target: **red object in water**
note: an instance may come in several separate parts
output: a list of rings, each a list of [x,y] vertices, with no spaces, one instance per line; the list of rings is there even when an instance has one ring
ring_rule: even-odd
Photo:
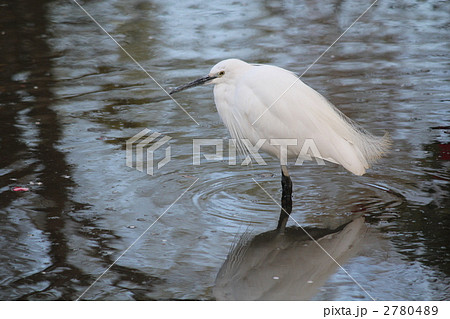
[[[446,144],[440,144],[438,145],[440,153],[438,154],[438,158],[442,160],[450,160],[450,143]]]
[[[20,192],[24,192],[29,191],[29,188],[25,187],[15,187],[11,190],[13,191]]]

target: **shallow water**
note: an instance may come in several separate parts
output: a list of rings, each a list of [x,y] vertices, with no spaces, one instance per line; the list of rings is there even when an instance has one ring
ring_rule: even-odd
[[[276,161],[264,156],[268,165],[230,166],[227,160],[202,161],[201,166],[192,165],[192,139],[229,138],[215,110],[211,88],[200,88],[178,94],[176,99],[200,125],[192,120],[72,1],[17,1],[0,6],[0,128],[1,146],[0,169],[0,299],[50,300],[61,299],[117,300],[215,299],[215,280],[230,251],[242,236],[265,234],[276,227],[280,207],[253,181],[252,177],[278,201],[280,196],[280,172]],[[301,78],[377,136],[388,130],[393,142],[392,152],[361,178],[333,165],[321,166],[310,164],[291,170],[294,187],[293,217],[301,225],[324,233],[363,216],[366,232],[355,240],[359,248],[346,258],[343,267],[367,291],[368,295],[338,266],[320,277],[321,286],[307,296],[315,300],[370,300],[369,295],[378,300],[450,300],[450,163],[450,137],[448,1],[379,1]],[[214,63],[234,56],[250,62],[275,64],[300,74],[371,4],[367,1],[305,1],[301,4],[275,1],[224,4],[218,0],[200,4],[194,1],[101,1],[81,4],[166,90],[206,74]],[[125,141],[145,128],[170,137],[171,161],[151,176],[125,165]],[[88,287],[146,230],[145,234],[87,291]],[[310,258],[309,263],[323,265],[324,258]],[[154,153],[158,161],[164,157],[164,150]],[[30,188],[25,192],[12,191],[17,186]],[[291,257],[304,251],[286,250]],[[298,299],[285,294],[283,299]]]

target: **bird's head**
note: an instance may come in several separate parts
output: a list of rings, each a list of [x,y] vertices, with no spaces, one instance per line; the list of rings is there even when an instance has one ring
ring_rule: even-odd
[[[237,59],[228,59],[222,61],[218,63],[212,68],[207,76],[203,77],[191,82],[180,86],[172,90],[169,94],[175,93],[194,87],[201,85],[215,84],[226,83],[226,82],[236,78],[239,73],[243,71],[251,65],[241,60]]]

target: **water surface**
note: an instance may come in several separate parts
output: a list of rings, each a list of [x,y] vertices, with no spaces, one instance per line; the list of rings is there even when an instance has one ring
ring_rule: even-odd
[[[226,159],[192,165],[192,139],[228,138],[228,134],[215,109],[211,88],[200,88],[177,95],[177,100],[199,124],[188,117],[89,17],[71,1],[37,1],[19,0],[0,5],[1,70],[0,75],[0,250],[0,299],[75,300],[162,214],[166,212],[106,274],[81,297],[87,300],[122,300],[215,299],[214,282],[227,256],[242,234],[261,235],[275,229],[280,208],[252,179],[256,180],[278,201],[280,196],[280,172],[276,161],[264,156],[268,165],[230,166]],[[361,178],[330,164],[324,167],[310,164],[291,170],[295,189],[293,216],[300,225],[326,233],[362,216],[366,230],[357,251],[347,258],[343,266],[370,295],[379,300],[450,300],[450,203],[449,134],[450,130],[448,1],[378,1],[301,79],[324,95],[348,115],[376,135],[388,131],[393,141],[392,152]],[[250,62],[275,64],[300,74],[370,5],[369,1],[264,1],[223,3],[219,1],[87,1],[81,4],[166,90],[206,74],[216,62],[233,56]],[[171,137],[172,160],[151,176],[125,165],[125,141],[145,128]],[[369,296],[338,266],[324,277],[311,298],[317,300],[370,300]],[[197,178],[196,182],[174,205],[170,206]],[[12,191],[17,186],[30,188],[27,192]],[[155,154],[157,161],[165,157],[163,152]]]

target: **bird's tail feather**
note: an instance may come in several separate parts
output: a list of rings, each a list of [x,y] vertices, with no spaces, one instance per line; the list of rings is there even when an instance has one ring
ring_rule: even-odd
[[[363,128],[358,124],[346,116],[340,111],[332,105],[334,109],[339,115],[344,122],[341,128],[345,130],[345,134],[340,134],[351,146],[354,150],[354,153],[358,159],[360,168],[358,169],[350,169],[343,164],[345,168],[346,168],[358,175],[364,174],[366,169],[367,169],[377,160],[387,153],[392,143],[388,131],[381,137],[375,136]]]

